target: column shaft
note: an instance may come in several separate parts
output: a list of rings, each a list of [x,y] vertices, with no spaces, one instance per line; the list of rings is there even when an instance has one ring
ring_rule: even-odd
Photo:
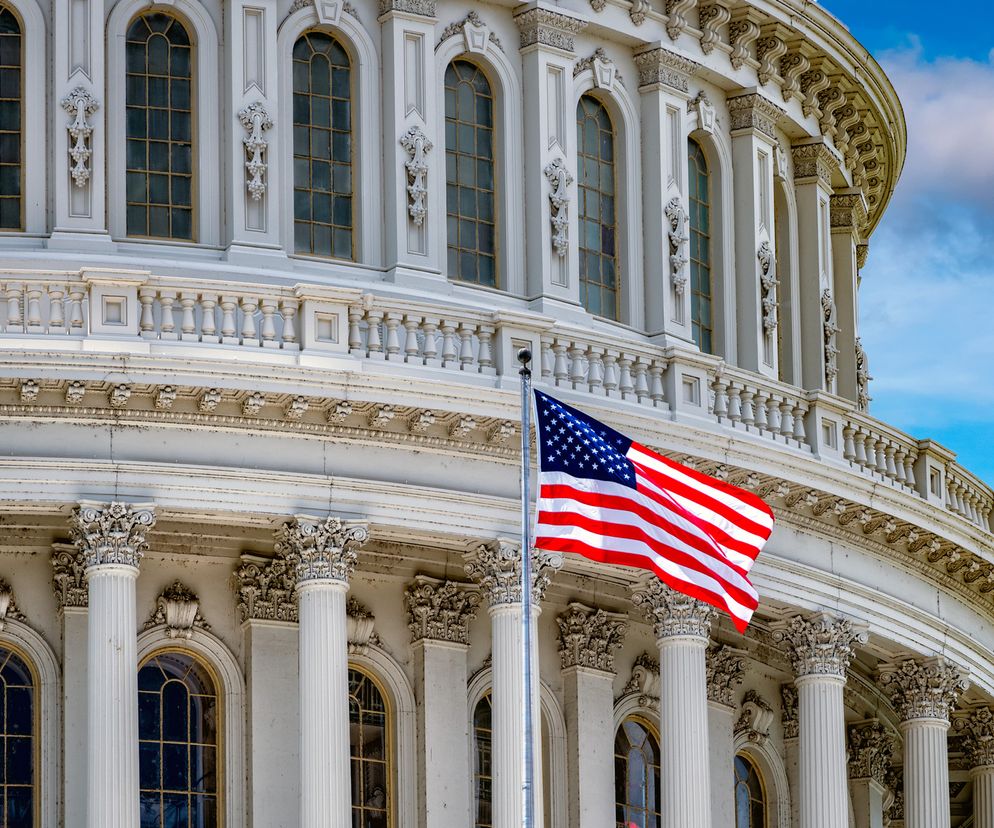
[[[64,607],[62,611],[63,639],[63,781],[65,824],[70,825],[86,825],[87,762],[88,612],[85,607]]]
[[[659,639],[660,667],[661,767],[667,769],[661,775],[661,798],[662,828],[711,828],[706,670],[705,661],[707,638],[694,636],[673,636]]]
[[[901,724],[904,741],[905,828],[950,828],[950,811],[947,737],[949,722],[944,719],[909,719]]]
[[[300,678],[301,828],[349,828],[351,824],[351,786],[350,765],[346,597],[347,583],[332,579],[316,579],[298,583],[300,644],[299,674]]]
[[[973,811],[975,828],[994,828],[994,766],[987,765],[973,768],[971,775],[973,785]]]
[[[836,675],[807,675],[794,679],[798,690],[799,722],[800,828],[848,828],[848,798],[843,694],[844,678]]]
[[[734,734],[735,710],[723,704],[709,703],[707,707],[708,725],[708,743],[710,750],[710,776],[716,796],[712,797],[712,828],[727,828],[735,824],[734,799],[729,794],[734,776]]]
[[[139,822],[139,784],[138,780],[136,591],[137,567],[123,564],[102,564],[88,568],[89,600],[88,629],[88,735],[87,828],[134,828]]]

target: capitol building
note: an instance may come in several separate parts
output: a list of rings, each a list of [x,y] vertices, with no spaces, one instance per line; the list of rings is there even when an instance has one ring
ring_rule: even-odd
[[[859,337],[859,275],[906,158],[906,123],[891,81],[843,24],[810,0],[0,0],[0,828],[517,828],[522,805],[518,723],[526,703],[535,711],[537,828],[994,828],[994,493],[940,444],[907,435],[871,415],[871,366]],[[521,691],[518,349],[532,349],[535,385],[665,455],[761,496],[776,512],[775,531],[752,572],[761,603],[748,630],[632,569],[534,552],[537,682],[533,699]]]

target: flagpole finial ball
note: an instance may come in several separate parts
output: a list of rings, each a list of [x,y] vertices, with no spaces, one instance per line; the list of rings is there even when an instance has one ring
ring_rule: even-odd
[[[527,365],[532,359],[532,354],[530,349],[526,348],[521,348],[517,353],[517,358],[519,362],[523,365]]]

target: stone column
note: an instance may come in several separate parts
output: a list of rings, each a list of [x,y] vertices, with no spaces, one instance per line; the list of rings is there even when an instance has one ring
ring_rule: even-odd
[[[614,824],[614,707],[613,688],[615,651],[621,647],[627,627],[623,616],[571,602],[567,611],[558,617],[560,656],[563,673],[567,744],[568,790],[575,793],[569,797],[568,824],[576,828],[599,828]]]
[[[661,828],[711,828],[711,792],[709,768],[706,657],[710,624],[718,612],[710,606],[670,589],[653,575],[646,575],[633,586],[633,601],[653,624],[660,653],[660,701],[661,767],[667,770],[661,774]]]
[[[854,402],[858,401],[856,354],[858,327],[858,295],[857,249],[867,218],[867,207],[865,198],[859,188],[833,194],[830,205],[834,292],[833,296],[836,308],[838,330],[836,334],[838,352],[838,394]]]
[[[878,669],[881,684],[901,716],[900,728],[904,739],[904,803],[906,828],[949,828],[951,820],[950,807],[947,736],[950,712],[956,700],[969,684],[964,672],[940,656],[924,660],[911,659],[880,665]]]
[[[299,620],[299,671],[301,802],[300,825],[304,828],[349,828],[352,824],[348,684],[348,631],[346,595],[358,556],[358,549],[369,537],[365,525],[346,524],[336,517],[321,519],[300,514],[281,527],[276,536],[276,550],[295,565]]]
[[[781,689],[781,725],[783,730],[785,766],[790,794],[790,826],[799,826],[800,813],[799,800],[799,740],[798,699],[797,690],[793,684],[782,684]]]
[[[418,795],[419,826],[426,828],[463,828],[474,823],[471,794],[473,758],[470,754],[470,720],[466,702],[468,631],[469,622],[475,617],[480,598],[479,592],[467,585],[418,575],[404,594],[414,658],[417,717],[418,777],[422,781]]]
[[[774,639],[785,644],[794,669],[796,687],[798,692],[800,828],[848,828],[848,802],[843,694],[847,668],[854,653],[854,645],[868,640],[865,626],[824,613],[815,613],[807,617],[797,616],[774,625]]]
[[[994,712],[988,707],[974,707],[964,715],[955,718],[955,730],[962,734],[962,746],[970,771],[970,775],[973,786],[973,815],[975,828],[994,828]]]
[[[521,726],[525,701],[523,697],[520,546],[506,540],[496,540],[480,545],[468,555],[465,568],[468,576],[479,584],[487,599],[492,625],[493,785],[494,828],[514,828],[521,825],[523,812],[521,761]],[[532,707],[533,732],[535,828],[543,828],[541,756],[541,715],[539,699],[539,670],[537,637],[532,635],[533,697],[529,701]],[[533,598],[533,630],[537,628],[541,600],[555,570],[562,566],[562,555],[532,550]]]
[[[893,750],[894,739],[880,722],[876,719],[856,723],[849,727],[849,783],[856,828],[884,828],[884,806],[888,791],[887,778]]]
[[[154,508],[151,504],[97,503],[83,501],[71,512],[70,532],[83,561],[88,586],[87,685],[87,827],[92,828],[133,828],[139,822],[137,641],[136,586],[140,562],[148,545],[146,535],[155,522]]]
[[[708,710],[708,741],[710,752],[710,777],[713,781],[713,791],[719,794],[712,801],[712,828],[726,828],[735,825],[734,799],[726,793],[730,788],[734,773],[735,716],[736,712],[735,689],[743,682],[746,652],[723,644],[713,643],[707,648],[706,661]]]

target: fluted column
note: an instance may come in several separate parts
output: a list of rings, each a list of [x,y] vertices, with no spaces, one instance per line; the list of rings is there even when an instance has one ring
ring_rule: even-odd
[[[975,828],[994,828],[994,712],[988,707],[976,707],[955,719],[955,730],[962,734],[962,747],[968,763],[973,789],[973,815]]]
[[[891,698],[901,717],[900,728],[904,738],[904,792],[905,828],[949,828],[951,820],[950,809],[947,736],[950,711],[960,693],[969,685],[964,672],[941,657],[920,661],[911,659],[896,663],[883,664],[879,667],[880,683]]]
[[[567,611],[559,616],[559,651],[563,673],[569,775],[568,790],[576,792],[569,799],[568,824],[574,828],[601,828],[614,823],[614,701],[612,689],[615,674],[614,654],[621,645],[628,626],[622,616],[571,602]]]
[[[856,828],[883,828],[884,804],[887,794],[887,777],[890,767],[894,741],[893,737],[880,722],[874,719],[853,724],[849,729],[849,769],[850,791]]]
[[[475,617],[480,598],[479,592],[468,585],[418,575],[404,594],[414,659],[417,724],[418,770],[422,783],[419,788],[418,825],[424,828],[462,828],[473,823],[471,789],[473,758],[470,754],[470,719],[466,704],[468,631],[470,621]]]
[[[520,546],[502,539],[479,545],[466,559],[467,576],[479,583],[487,598],[492,625],[493,785],[494,828],[515,828],[522,824],[523,804],[522,792],[521,727],[524,709],[522,647]],[[541,756],[541,721],[539,699],[539,670],[537,640],[533,635],[531,651],[534,681],[531,701],[533,729],[535,828],[543,828]],[[533,629],[537,629],[537,623],[541,610],[540,603],[554,571],[562,565],[562,557],[533,549],[533,590],[532,595]]]
[[[653,575],[642,578],[633,588],[633,601],[653,624],[660,655],[660,697],[661,767],[666,769],[661,775],[661,828],[711,828],[711,804],[708,739],[706,653],[711,622],[717,613],[712,607],[675,591],[666,586]]]
[[[346,596],[360,547],[369,536],[366,526],[346,524],[334,516],[323,520],[299,514],[277,531],[276,551],[295,565],[299,626],[300,743],[301,791],[300,823],[303,828],[348,828],[352,825],[349,732],[348,657]]]
[[[816,613],[806,617],[797,616],[774,625],[774,639],[785,644],[794,669],[796,687],[798,692],[800,828],[848,828],[848,801],[843,690],[846,680],[846,671],[854,652],[854,645],[867,640],[865,626],[824,613]]]
[[[101,503],[81,502],[70,515],[70,531],[84,563],[88,588],[87,677],[87,828],[135,828],[139,819],[136,583],[140,562],[147,548],[146,533],[155,524],[154,507],[147,504]]]
[[[734,772],[734,755],[736,703],[734,697],[736,688],[743,683],[746,651],[713,642],[707,649],[706,658],[708,709],[708,739],[710,754],[710,779],[715,780],[715,792],[721,790],[721,780],[731,782]],[[734,799],[722,793],[712,799],[712,828],[726,828],[735,824]]]

